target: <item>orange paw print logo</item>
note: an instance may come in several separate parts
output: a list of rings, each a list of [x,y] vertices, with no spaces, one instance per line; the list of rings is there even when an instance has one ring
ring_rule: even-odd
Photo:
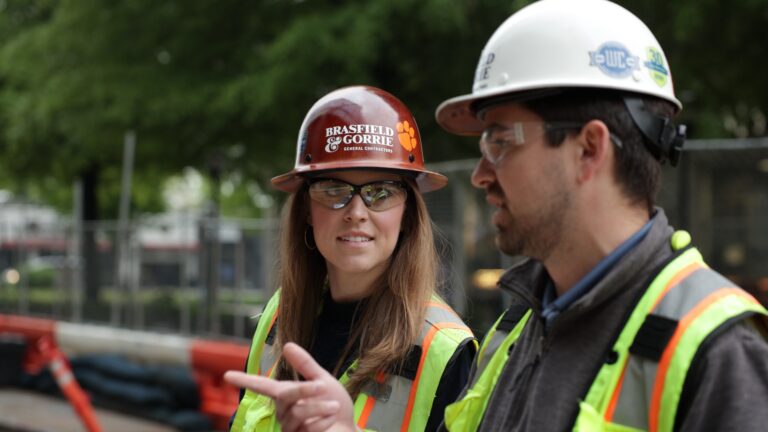
[[[396,126],[398,133],[399,141],[402,147],[408,151],[411,151],[416,148],[417,144],[417,139],[414,137],[416,132],[415,127],[412,127],[407,120],[402,122],[398,122]]]

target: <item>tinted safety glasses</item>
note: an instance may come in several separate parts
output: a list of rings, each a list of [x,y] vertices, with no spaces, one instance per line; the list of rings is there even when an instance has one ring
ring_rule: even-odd
[[[353,198],[355,194],[359,195],[366,207],[374,211],[383,211],[404,203],[407,197],[407,187],[404,182],[393,180],[381,180],[359,185],[354,185],[338,179],[312,179],[309,183],[309,194],[311,199],[330,209],[340,209],[345,207]]]

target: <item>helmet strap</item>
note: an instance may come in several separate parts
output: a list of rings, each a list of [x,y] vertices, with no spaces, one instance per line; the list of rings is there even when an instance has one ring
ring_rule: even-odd
[[[686,136],[686,125],[676,125],[668,118],[656,115],[648,110],[640,97],[629,95],[625,95],[623,99],[631,118],[643,135],[646,146],[652,155],[661,162],[668,160],[672,166],[676,166],[679,160],[683,147]]]

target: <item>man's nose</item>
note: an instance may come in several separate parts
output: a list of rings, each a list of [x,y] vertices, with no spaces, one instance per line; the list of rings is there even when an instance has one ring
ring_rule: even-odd
[[[481,157],[474,169],[471,178],[471,183],[477,188],[485,189],[487,186],[495,180],[495,168],[485,157]]]

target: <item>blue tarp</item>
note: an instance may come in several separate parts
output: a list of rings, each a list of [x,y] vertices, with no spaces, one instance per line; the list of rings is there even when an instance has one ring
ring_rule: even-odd
[[[148,366],[135,363],[116,355],[86,355],[70,359],[74,375],[81,387],[89,393],[95,405],[117,410],[133,415],[168,424],[182,431],[208,431],[213,429],[209,418],[197,411],[200,403],[196,384],[190,371],[179,367],[157,366]],[[49,393],[59,393],[58,387],[47,369],[36,375],[22,374],[21,386]]]

